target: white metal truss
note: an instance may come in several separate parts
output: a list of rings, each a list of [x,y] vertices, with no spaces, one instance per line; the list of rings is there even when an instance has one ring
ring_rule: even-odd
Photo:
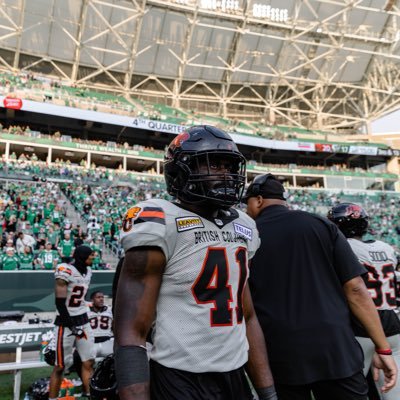
[[[251,120],[273,125],[287,125],[313,129],[349,132],[367,128],[373,120],[400,107],[400,0],[282,0],[282,4],[292,4],[288,21],[255,17],[251,9],[258,0],[223,0],[236,7],[209,9],[203,5],[224,3],[201,0],[43,0],[51,11],[50,20],[37,18],[26,0],[0,0],[0,68],[15,72],[19,70],[41,72],[41,66],[52,64],[52,74],[74,85],[111,91],[127,97],[149,99],[187,110],[195,109],[233,120]],[[34,48],[30,51],[24,48],[23,36],[46,24],[50,36],[55,30],[72,51],[70,57],[52,56],[50,38],[46,49]],[[67,15],[59,17],[55,11],[62,1],[69,2],[70,7],[80,7],[75,21]],[[182,38],[164,39],[163,34],[169,25],[183,25]],[[163,49],[173,58],[171,71],[157,72],[165,61]],[[201,46],[195,41],[200,32],[209,32],[208,42]],[[258,47],[266,39],[275,45],[275,51]],[[216,36],[230,42],[224,48],[217,48]],[[356,80],[357,70],[361,64],[361,60],[366,63],[363,75]],[[211,64],[206,60],[213,51],[226,55],[218,55]],[[373,21],[376,15],[382,25],[363,24],[363,20]],[[214,72],[221,78],[216,80],[204,78]],[[246,39],[255,45],[251,50],[246,49]],[[260,67],[257,63],[261,56],[268,60]],[[147,74],[142,65],[150,60]],[[270,6],[274,0],[259,0]],[[98,27],[90,26],[95,20]]]

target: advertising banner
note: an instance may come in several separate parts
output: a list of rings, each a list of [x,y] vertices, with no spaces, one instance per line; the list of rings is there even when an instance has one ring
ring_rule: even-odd
[[[15,347],[21,347],[25,350],[39,347],[42,341],[42,335],[54,329],[54,324],[32,325],[21,323],[17,323],[9,325],[3,323],[0,327],[0,353],[15,351]]]
[[[3,100],[4,107],[10,109],[20,110],[22,108],[23,104],[22,100],[18,98],[6,97]]]

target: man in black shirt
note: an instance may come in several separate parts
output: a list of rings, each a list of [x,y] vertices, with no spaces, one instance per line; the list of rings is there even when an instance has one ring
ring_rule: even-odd
[[[350,312],[355,315],[368,332],[377,349],[375,367],[383,370],[386,380],[382,390],[387,392],[396,384],[397,368],[391,355],[386,355],[390,350],[373,303],[361,277],[366,272],[351,250],[345,238],[336,226],[326,219],[306,212],[289,210],[286,203],[283,186],[272,174],[258,176],[249,187],[246,194],[248,214],[256,220],[261,240],[261,246],[252,261],[249,282],[256,312],[263,330],[268,349],[269,358],[279,400],[310,400],[312,391],[316,400],[367,400],[367,385],[362,372],[363,364],[362,350],[356,341],[351,327]]]

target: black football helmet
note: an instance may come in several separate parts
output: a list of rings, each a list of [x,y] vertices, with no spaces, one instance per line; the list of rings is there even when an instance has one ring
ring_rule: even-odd
[[[120,400],[117,392],[117,385],[115,371],[115,367],[114,358],[113,354],[110,354],[101,361],[96,368],[90,380],[89,387],[90,385],[90,400]]]
[[[347,238],[358,237],[362,237],[367,231],[368,226],[369,222],[369,217],[365,210],[360,206],[356,204],[352,203],[340,203],[332,208],[328,213],[327,217],[339,227],[339,228],[346,237]]]
[[[170,144],[165,155],[164,172],[168,193],[182,201],[191,204],[195,203],[200,204],[204,203],[223,208],[227,208],[240,202],[245,184],[246,160],[240,152],[232,139],[226,132],[212,126],[203,125],[192,127],[177,136]],[[225,172],[213,171],[212,165],[224,163]]]
[[[44,360],[48,365],[53,366],[55,365],[56,355],[56,353],[54,349],[48,344],[43,348],[42,352]]]
[[[48,400],[49,398],[49,382],[50,382],[49,378],[41,378],[37,380],[29,387],[29,389],[27,393],[30,400]]]

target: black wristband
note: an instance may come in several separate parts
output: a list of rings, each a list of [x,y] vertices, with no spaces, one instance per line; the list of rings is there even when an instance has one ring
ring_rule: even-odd
[[[115,370],[118,387],[121,388],[140,383],[145,383],[150,380],[149,363],[148,365],[147,350],[145,346],[116,346],[114,352],[115,366]]]
[[[73,325],[68,310],[66,306],[66,298],[61,298],[57,297],[55,301],[56,306],[58,313],[59,311],[61,325],[64,326],[69,327]]]
[[[278,400],[278,399],[274,385],[271,386],[263,388],[256,388],[256,391],[260,400]]]

